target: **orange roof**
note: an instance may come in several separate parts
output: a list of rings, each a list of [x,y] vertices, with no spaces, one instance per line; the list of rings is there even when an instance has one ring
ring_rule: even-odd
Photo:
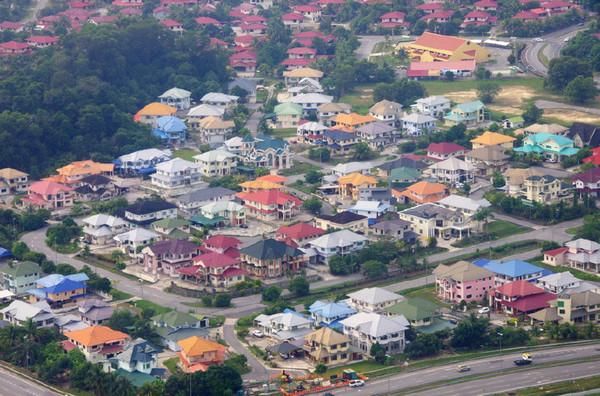
[[[87,347],[96,346],[123,340],[130,338],[127,334],[117,331],[105,326],[91,326],[81,330],[66,332],[63,334],[69,339],[77,342],[77,343]]]
[[[271,174],[263,176],[257,178],[256,180],[265,181],[282,184],[286,182],[287,178],[286,177],[274,174]]]
[[[416,39],[414,43],[410,46],[418,46],[452,52],[457,49],[466,42],[466,40],[458,37],[442,35],[429,32],[424,32],[420,37]]]
[[[355,186],[359,185],[372,184],[377,184],[377,180],[375,177],[366,175],[356,172],[343,176],[338,179],[338,184],[343,185],[350,184]]]
[[[342,113],[338,113],[333,120],[337,124],[341,124],[349,126],[359,126],[369,122],[372,122],[376,120],[375,118],[369,115],[362,115],[355,113],[348,113],[350,114]]]
[[[239,184],[241,187],[248,190],[273,190],[273,189],[277,190],[282,188],[282,185],[271,181],[263,180],[255,179],[257,180],[247,181]]]
[[[197,336],[193,336],[179,341],[177,343],[181,348],[181,349],[188,357],[201,355],[207,352],[218,351],[225,351],[226,349],[223,345]]]
[[[474,143],[489,146],[494,145],[498,145],[512,142],[516,140],[514,137],[490,131],[486,131],[481,135],[471,140],[471,143]]]
[[[423,181],[420,181],[408,187],[397,195],[409,198],[411,200],[421,203],[434,202],[438,200],[437,196],[442,195],[446,193],[446,186],[442,184]],[[434,199],[427,196],[434,196],[437,198]],[[418,196],[422,196],[422,199],[417,198]]]
[[[91,160],[87,160],[83,161],[75,161],[70,164],[63,167],[57,169],[57,173],[62,176],[71,176],[86,175],[90,174],[92,175],[104,173],[109,173],[114,171],[114,164],[108,163],[98,163]]]
[[[177,112],[176,108],[163,104],[156,102],[152,102],[144,107],[135,114],[134,120],[138,121],[141,116],[164,116],[173,115]]]

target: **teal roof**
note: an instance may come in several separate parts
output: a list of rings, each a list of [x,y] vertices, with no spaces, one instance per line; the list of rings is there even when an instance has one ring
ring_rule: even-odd
[[[534,144],[540,144],[545,142],[551,140],[555,142],[560,146],[566,146],[573,147],[573,141],[565,136],[557,135],[546,133],[535,133],[537,134],[532,134],[528,136],[525,140],[527,142],[531,142]]]
[[[390,173],[389,180],[393,181],[398,180],[404,181],[405,180],[410,181],[419,179],[421,175],[417,169],[405,167],[400,167],[398,168],[394,168]]]
[[[433,303],[421,298],[411,298],[384,309],[387,312],[396,315],[403,315],[410,321],[416,321],[433,318],[432,317],[438,307]]]
[[[465,120],[467,118],[457,113],[449,113],[444,117],[446,121],[447,120],[458,122],[461,122]]]
[[[274,107],[274,111],[277,116],[286,115],[294,115],[298,116],[302,115],[303,109],[302,111],[302,106],[299,105],[294,103],[286,102],[288,103],[283,103],[278,105]]]
[[[211,219],[201,215],[195,215],[191,218],[191,222],[195,224],[199,224],[203,226],[214,226],[226,220],[226,219],[219,216],[215,216],[217,217]]]
[[[483,108],[485,108],[485,106],[481,101],[477,100],[475,101],[462,103],[455,106],[455,108],[464,112],[468,113],[478,111]]]
[[[526,153],[543,153],[545,152],[554,153],[565,156],[570,156],[576,154],[579,150],[579,148],[573,147],[573,141],[567,137],[546,133],[539,133],[530,135],[525,138],[523,146],[513,149],[517,152]],[[558,151],[547,146],[547,142],[551,141],[555,142],[559,147]]]
[[[526,153],[526,154],[531,153],[543,153],[544,151],[543,149],[538,146],[526,145],[528,146],[524,146],[515,148],[514,149],[515,152]]]
[[[579,148],[571,147],[567,147],[569,148],[565,148],[561,149],[559,153],[560,155],[569,156],[577,154],[579,152]]]

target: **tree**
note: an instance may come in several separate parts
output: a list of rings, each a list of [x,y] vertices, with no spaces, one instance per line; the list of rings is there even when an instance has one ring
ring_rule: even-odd
[[[412,359],[424,357],[437,355],[442,347],[442,342],[435,334],[431,334],[419,333],[416,338],[410,343],[406,347],[405,352],[408,357]]]
[[[552,59],[549,64],[548,75],[544,83],[550,90],[560,91],[566,88],[569,83],[578,77],[585,78],[592,77],[592,69],[589,62],[584,59],[580,59],[567,56],[560,56],[562,57]]]
[[[292,279],[289,283],[288,287],[289,291],[297,297],[305,296],[309,294],[310,286],[309,282],[307,280],[304,276],[297,276]]]
[[[363,263],[362,268],[363,273],[367,276],[367,278],[373,279],[374,278],[378,278],[386,274],[387,274],[387,266],[383,263],[379,261],[374,260],[370,260]]]
[[[380,364],[384,364],[385,360],[386,354],[385,348],[380,344],[377,342],[373,344],[372,345],[370,351],[370,355],[374,358],[376,362]]]
[[[354,147],[353,160],[362,161],[372,159],[375,155],[375,154],[370,148],[367,143],[363,142],[360,142],[354,145]]]
[[[491,72],[481,65],[479,65],[476,69],[474,74],[475,74],[476,79],[481,80],[486,80],[491,78]]]
[[[320,213],[322,207],[322,203],[321,200],[315,197],[311,197],[303,202],[303,208],[310,212],[314,214],[316,214]]]
[[[330,258],[328,262],[329,267],[331,274],[336,275],[347,275],[355,272],[356,265],[354,261],[354,255],[345,255],[343,256],[339,255],[335,255]]]
[[[220,293],[215,296],[214,301],[213,303],[215,307],[229,307],[231,304],[231,295],[226,293]]]
[[[501,90],[501,86],[498,83],[490,81],[482,81],[478,83],[477,90],[478,96],[481,101],[486,104],[491,103]]]
[[[263,167],[260,167],[255,169],[254,173],[256,177],[260,177],[265,176],[270,174],[269,170]]]
[[[331,155],[330,151],[326,148],[311,148],[308,155],[311,160],[322,162],[327,162],[331,159]]]
[[[445,80],[446,79],[448,81],[454,81],[455,77],[455,74],[451,71],[449,70],[444,73]]]
[[[315,373],[318,374],[322,374],[326,372],[327,370],[327,366],[321,363],[320,363],[316,365],[315,369]]]
[[[304,177],[306,182],[310,184],[316,184],[322,181],[323,175],[320,171],[312,169],[306,173]]]
[[[525,111],[522,115],[523,119],[526,124],[532,124],[538,122],[538,120],[542,117],[543,113],[543,109],[538,108],[533,102],[530,102],[526,107]]]
[[[262,300],[268,302],[273,302],[278,300],[280,296],[282,291],[279,287],[275,286],[270,286],[262,290]]]
[[[514,54],[512,52],[509,56],[508,54],[507,60],[510,65],[514,65],[516,62],[516,58]]]
[[[502,174],[500,172],[496,171],[497,172],[494,172],[492,180],[493,187],[498,188],[504,187],[506,183],[504,178]]]
[[[380,101],[384,99],[397,102],[404,106],[408,106],[414,102],[417,99],[427,96],[426,90],[422,84],[417,81],[409,80],[405,78],[394,82],[390,84],[379,84],[375,86],[373,93],[373,97],[375,101]]]
[[[489,322],[487,318],[478,318],[475,314],[471,314],[469,317],[459,323],[457,327],[453,331],[451,342],[452,346],[456,348],[477,349],[487,344],[488,340],[488,328]]]
[[[564,91],[565,95],[573,102],[578,104],[582,104],[587,102],[595,97],[598,93],[593,78],[589,77],[585,78],[581,76],[578,76],[574,79],[568,83]]]

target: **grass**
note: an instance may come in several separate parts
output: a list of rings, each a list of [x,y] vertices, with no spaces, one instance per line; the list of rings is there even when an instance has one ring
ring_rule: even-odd
[[[451,304],[446,304],[442,302],[436,297],[435,292],[435,286],[425,286],[403,291],[401,294],[407,298],[420,298],[431,302],[439,306],[445,307],[449,307]]]
[[[464,239],[453,244],[456,247],[463,247],[503,238],[509,236],[530,231],[533,229],[522,226],[503,220],[495,220],[495,221],[488,223],[485,228],[485,232],[469,238]]]
[[[97,256],[93,254],[88,255],[80,254],[76,256],[77,258],[93,266],[101,268],[135,281],[140,280],[136,276],[124,272],[120,270],[115,267],[115,263],[111,260],[107,260],[102,256]]]
[[[479,80],[457,80],[453,81],[420,81],[425,87],[429,95],[443,95],[451,92],[476,90],[479,83]],[[506,79],[499,80],[499,81],[503,87],[512,86],[523,86],[531,88],[537,93],[541,94],[545,92],[543,85],[543,79],[538,77],[522,77],[518,78]]]
[[[293,183],[288,186],[292,188],[298,190],[307,194],[311,194],[315,192],[316,189],[314,185],[307,183],[299,181],[297,181]]]
[[[287,138],[291,137],[296,136],[297,131],[296,128],[280,128],[276,129],[273,129],[270,133],[270,135],[276,138]]]
[[[165,307],[152,302],[147,300],[140,300],[133,302],[132,306],[133,305],[141,310],[152,309],[155,313],[156,314],[161,314],[166,313],[172,311],[172,308]]]
[[[64,245],[49,245],[53,250],[59,253],[64,254],[72,254],[77,253],[80,249],[79,245],[75,242],[74,242]]]
[[[209,320],[209,326],[212,327],[219,327],[223,325],[225,321],[225,316],[221,315],[216,315],[218,316],[210,317]]]
[[[171,374],[175,374],[180,371],[179,367],[178,366],[179,359],[178,357],[174,357],[164,361],[163,364],[169,371]]]
[[[372,90],[375,85],[362,85],[355,88],[352,92],[348,93],[340,98],[338,102],[346,103],[351,105],[354,112],[365,115],[368,113],[369,109],[374,103],[372,94]]]
[[[111,289],[110,293],[113,298],[113,301],[127,300],[133,297],[134,296],[130,294],[113,288],[114,289]]]
[[[258,89],[256,95],[256,99],[257,103],[263,103],[267,100],[268,96],[268,91],[265,89]]]
[[[600,388],[600,376],[594,376],[594,377],[571,380],[533,387],[521,389],[510,393],[511,395],[526,396],[546,396],[561,395],[585,391]]]
[[[576,235],[579,231],[582,228],[580,227],[574,227],[566,229],[566,233],[572,235]]]
[[[311,170],[319,170],[320,168],[314,165],[308,163],[300,162],[295,162],[293,166],[290,168],[279,171],[279,174],[283,176],[289,176],[302,174],[306,173]]]
[[[549,63],[549,59],[547,57],[544,53],[544,51],[548,45],[549,44],[544,44],[542,48],[540,50],[537,55],[539,60],[544,66],[548,67]]]
[[[175,158],[176,157],[186,160],[194,162],[194,156],[199,154],[201,153],[197,151],[192,149],[187,148],[183,148],[181,149],[175,150],[173,154]]]
[[[452,258],[436,262],[436,264],[448,264],[463,260],[466,261],[471,261],[478,258],[484,257],[490,259],[499,259],[508,256],[532,250],[537,248],[541,248],[541,242],[536,240],[524,240],[495,247],[488,249],[478,250],[474,252],[452,257]]]

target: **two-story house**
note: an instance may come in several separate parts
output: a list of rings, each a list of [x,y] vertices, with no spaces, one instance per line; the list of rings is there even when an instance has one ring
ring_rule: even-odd
[[[261,190],[263,191],[237,193],[237,197],[242,200],[242,203],[246,209],[246,216],[265,221],[288,221],[295,217],[299,211],[302,201],[294,196],[278,190]]]
[[[202,183],[202,175],[199,164],[179,158],[174,158],[174,159],[155,165],[156,173],[151,175],[151,181],[152,185],[162,189],[168,190],[193,186]]]
[[[113,236],[126,232],[129,228],[129,224],[121,218],[109,215],[101,214],[96,214],[82,220],[84,226],[82,231],[84,240],[88,243],[95,245],[105,245],[114,243]]]
[[[0,271],[2,278],[2,288],[7,290],[13,293],[17,296],[23,295],[29,290],[35,287],[37,281],[40,277],[42,273],[40,266],[36,263],[28,261],[17,263],[11,263]]]
[[[461,157],[465,155],[466,149],[460,145],[450,142],[442,142],[440,143],[430,143],[427,149],[427,157],[433,160],[442,161],[448,159],[452,157]]]
[[[600,244],[590,240],[581,238],[565,243],[565,248],[554,249],[550,251],[544,252],[544,262],[550,265],[562,265],[571,267],[575,269],[596,273],[600,273]]]
[[[504,262],[498,261],[481,260],[477,263],[487,270],[494,273],[494,282],[495,286],[501,286],[501,285],[519,280],[524,280],[528,282],[532,282],[553,272],[521,260],[511,260]]]
[[[78,304],[78,311],[81,321],[90,326],[99,325],[107,323],[111,317],[114,311],[113,307],[105,301],[98,299],[92,299],[81,300]]]
[[[155,379],[153,374],[157,371],[158,361],[158,353],[160,352],[147,341],[141,338],[138,338],[127,344],[121,353],[111,360],[111,363],[115,365],[117,369],[123,370],[129,373],[134,373],[139,377],[152,381]]]
[[[178,352],[181,349],[177,342],[185,338],[195,335],[207,335],[209,326],[209,317],[199,318],[190,314],[176,311],[170,311],[165,313],[156,315],[151,318],[153,327],[161,339],[162,345],[172,351]]]
[[[340,177],[338,180],[339,190],[339,194],[340,198],[344,199],[348,199],[357,200],[360,188],[371,188],[377,186],[377,180],[374,176],[365,175],[361,173],[356,172]]]
[[[356,313],[355,309],[351,307],[344,301],[333,302],[324,300],[318,300],[311,304],[308,310],[310,313],[315,326],[336,328],[340,328],[339,321]]]
[[[49,181],[41,180],[43,181],[34,182],[29,186],[27,196],[22,199],[23,206],[52,210],[57,210],[72,207],[74,197],[73,188],[63,184]]]
[[[135,228],[124,233],[114,236],[113,239],[120,250],[131,257],[137,257],[141,254],[141,250],[146,246],[150,245],[159,239],[160,235],[154,232],[147,230],[144,228]]]
[[[219,343],[196,336],[194,336],[178,341],[180,349],[179,354],[179,367],[186,373],[192,373],[200,371],[206,371],[211,365],[220,365],[224,363],[227,353],[227,348]]]
[[[465,161],[474,167],[476,176],[488,177],[493,175],[497,172],[501,173],[505,172],[508,167],[508,161],[510,157],[505,151],[503,147],[495,145],[490,146],[485,146],[474,149],[465,154]]]
[[[547,162],[558,162],[564,157],[569,157],[578,153],[579,148],[575,147],[573,141],[567,137],[558,135],[543,133],[527,135],[523,140],[523,146],[514,149],[515,152],[523,154],[529,154],[531,153],[541,155]]]
[[[327,327],[323,327],[305,336],[303,348],[310,360],[316,364],[321,364],[330,367],[342,364],[346,364],[351,360],[352,354],[350,350],[350,338],[345,335],[338,332]]]
[[[489,305],[494,309],[515,316],[523,316],[540,310],[550,306],[550,301],[555,300],[557,296],[544,290],[525,280],[519,280],[505,283],[495,288],[489,296]]]
[[[368,144],[371,149],[376,150],[382,149],[396,142],[401,135],[398,129],[394,126],[382,121],[377,121],[358,127],[356,130],[356,135],[359,140]]]
[[[19,300],[13,300],[7,307],[0,309],[0,313],[2,314],[4,320],[15,326],[23,326],[30,320],[34,323],[37,328],[46,328],[54,326],[55,320],[55,316],[52,312],[49,305],[44,301],[42,301],[32,304]]]
[[[177,269],[191,265],[193,258],[200,254],[199,247],[195,244],[186,240],[176,240],[164,240],[142,249],[144,271],[156,277],[160,271],[169,277],[179,277]]]
[[[197,213],[200,208],[208,204],[218,202],[233,201],[235,198],[235,191],[222,187],[207,187],[209,188],[195,190],[189,193],[178,196],[175,201],[180,211],[181,211],[187,215],[192,215]]]
[[[180,268],[179,272],[183,277],[210,287],[225,289],[232,287],[246,279],[246,271],[240,268],[241,266],[239,258],[234,258],[224,254],[213,252],[207,252],[194,257],[192,266]]]
[[[434,203],[426,203],[399,212],[399,219],[411,222],[411,230],[418,235],[422,243],[427,243],[430,238],[443,238],[444,240],[457,239],[461,239],[470,236],[474,230],[476,225],[472,222],[470,216],[466,216],[462,211],[453,210]]]
[[[567,200],[571,198],[571,186],[550,175],[545,175],[541,176],[529,176],[524,180],[525,198],[530,201],[545,204],[552,204],[563,200]]]
[[[447,196],[448,196],[448,188],[444,184],[427,182],[428,181],[420,181],[409,186],[404,190],[397,193],[396,197],[406,203],[410,202],[418,204],[436,202]]]
[[[485,121],[486,113],[486,107],[481,101],[477,100],[476,101],[461,103],[452,108],[444,117],[445,123],[448,125],[453,125],[464,124],[468,126],[475,126]]]
[[[451,101],[443,96],[432,96],[424,98],[417,99],[411,107],[412,111],[418,113],[440,119],[450,110],[451,106]]]
[[[516,139],[514,137],[500,133],[488,131],[485,131],[484,133],[470,140],[472,147],[474,150],[479,148],[493,146],[498,146],[506,150],[511,150]]]
[[[174,107],[180,110],[188,110],[191,105],[191,92],[180,88],[175,87],[166,91],[158,97],[161,103],[169,106]]]
[[[84,329],[75,331],[65,332],[65,337],[67,337],[67,341],[63,342],[63,347],[67,350],[78,348],[84,355],[89,362],[94,363],[102,363],[122,353],[129,342],[130,338],[127,334],[117,331],[105,326],[91,326]]]
[[[242,264],[242,268],[247,271],[250,275],[260,278],[273,278],[280,277],[290,272],[295,273],[305,266],[307,261],[304,252],[274,239],[264,239],[257,242],[244,248],[240,249],[240,260]]]
[[[487,297],[494,285],[494,273],[485,269],[465,261],[460,261],[451,265],[440,264],[433,272],[436,284],[436,293],[439,298],[445,301],[449,301],[454,303],[478,301],[482,301]]]
[[[399,302],[404,301],[404,297],[400,295],[378,287],[372,287],[370,288],[365,288],[348,294],[349,299],[345,301],[353,308],[360,312],[373,313],[371,312],[381,313],[386,308],[394,305]]]
[[[596,167],[580,173],[579,173],[572,177],[573,186],[576,190],[581,196],[586,195],[597,198],[600,198],[600,168]]]
[[[4,184],[5,192],[7,194],[21,193],[26,192],[29,184],[29,176],[27,173],[11,168],[4,168],[0,170],[0,189],[3,189],[2,184]],[[0,195],[4,195],[1,192]]]
[[[359,350],[361,354],[366,354],[370,353],[371,347],[376,343],[382,346],[388,355],[398,354],[403,352],[406,344],[405,339],[405,332],[409,326],[409,322],[402,316],[387,316],[371,312],[360,312],[341,321],[344,335],[350,338],[351,345]]]
[[[161,150],[154,148],[145,149],[119,156],[115,162],[116,167],[115,169],[117,173],[128,175],[136,175],[140,174],[142,175],[152,173],[155,171],[155,166],[159,163],[167,161],[172,158],[171,152],[166,150]]]
[[[399,103],[387,100],[384,99],[374,104],[369,110],[369,115],[386,124],[390,126],[400,126],[400,120],[404,113],[403,110],[402,105]]]
[[[158,220],[166,218],[177,218],[177,206],[169,202],[158,199],[150,199],[148,200],[141,200],[134,203],[125,208],[124,215],[125,220],[138,225],[146,225]]]
[[[333,215],[327,215],[323,214],[315,216],[313,220],[314,226],[326,231],[334,230],[348,230],[363,234],[367,232],[368,228],[368,217],[353,213],[349,211],[342,211],[344,212],[339,212]]]
[[[235,123],[231,120],[225,120],[220,117],[208,116],[197,121],[196,126],[199,136],[199,142],[203,144],[207,144],[211,147],[217,147],[223,144],[228,137],[232,134],[235,128]],[[204,107],[209,105],[200,105]]]
[[[450,157],[448,159],[435,163],[428,167],[428,171],[431,175],[434,178],[439,182],[447,184],[455,185],[459,183],[469,183],[473,182],[475,173],[475,167],[469,163],[455,157]]]
[[[237,157],[236,155],[224,150],[213,150],[194,156],[195,163],[199,165],[200,169],[199,170],[204,177],[220,177],[232,174],[235,170],[237,165]]]
[[[437,128],[436,124],[437,120],[433,117],[425,114],[417,113],[411,113],[401,118],[403,132],[406,136],[413,137],[425,135],[435,132]]]
[[[308,245],[316,251],[317,255],[317,262],[327,264],[329,260],[332,256],[344,256],[358,251],[365,247],[367,243],[367,238],[363,236],[346,229],[342,229],[322,236],[309,242]]]
[[[574,323],[600,323],[600,294],[590,291],[584,291],[584,292],[569,294],[564,294],[558,295],[556,301],[553,303],[556,307],[558,316],[562,318],[565,322]]]
[[[271,315],[259,314],[254,320],[254,325],[266,334],[284,340],[301,338],[310,332],[312,328],[312,320],[292,310],[287,310],[283,312]]]
[[[221,224],[225,226],[237,227],[246,224],[246,207],[233,201],[226,201],[222,202],[215,202],[207,204],[200,208],[199,215],[209,220],[209,222],[213,222],[217,221]]]
[[[45,277],[41,278],[36,281],[36,287],[26,291],[29,295],[29,301],[33,303],[40,301],[46,301],[51,307],[60,308],[64,306],[68,306],[81,300],[86,296],[88,276],[84,272],[68,275],[52,274]]]
[[[307,246],[309,242],[323,235],[325,231],[308,223],[304,223],[300,222],[289,226],[281,226],[276,232],[275,239],[286,242],[292,246],[301,247]]]

